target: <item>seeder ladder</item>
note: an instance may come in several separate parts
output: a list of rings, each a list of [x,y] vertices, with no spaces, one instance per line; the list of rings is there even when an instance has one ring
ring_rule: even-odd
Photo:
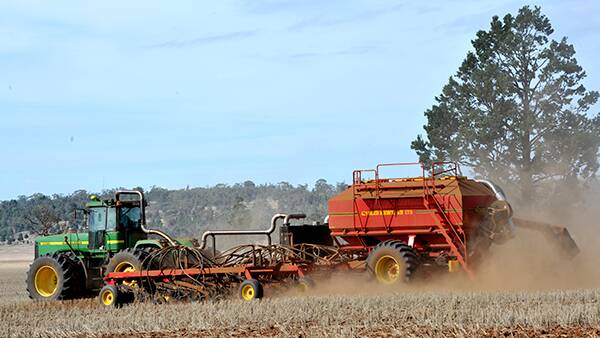
[[[431,179],[426,178],[423,172],[423,178],[424,204],[427,209],[432,207],[435,211],[435,220],[439,231],[443,236],[450,247],[450,251],[456,258],[459,263],[471,279],[474,279],[474,272],[469,268],[467,260],[467,250],[466,239],[464,235],[464,231],[450,220],[443,207],[436,196],[435,179],[435,165],[440,163],[434,163],[432,166],[432,172]],[[431,182],[431,188],[429,182]]]

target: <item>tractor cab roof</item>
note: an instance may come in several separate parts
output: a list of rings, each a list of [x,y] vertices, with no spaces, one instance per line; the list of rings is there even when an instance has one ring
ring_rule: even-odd
[[[86,208],[101,207],[114,207],[116,206],[137,207],[141,206],[139,200],[123,200],[115,201],[114,199],[106,200],[102,200],[94,195],[92,195],[89,201],[85,204]],[[147,206],[147,203],[144,199],[144,206]]]
[[[110,203],[110,201],[106,200],[94,200],[94,199],[89,201],[85,204],[86,208],[97,207],[108,207],[115,204],[114,203]]]

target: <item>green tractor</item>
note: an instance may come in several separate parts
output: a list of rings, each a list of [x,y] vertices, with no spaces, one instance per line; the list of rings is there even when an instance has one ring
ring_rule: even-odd
[[[83,210],[88,231],[81,233],[70,233],[38,237],[35,241],[35,258],[27,274],[27,288],[30,298],[37,300],[63,300],[83,297],[103,287],[104,283],[103,277],[110,272],[124,272],[140,270],[145,259],[153,251],[169,245],[177,245],[194,246],[192,240],[176,240],[160,230],[146,229],[145,208],[147,204],[142,191],[118,191],[112,200],[101,200],[93,196]],[[158,239],[148,237],[155,234]]]

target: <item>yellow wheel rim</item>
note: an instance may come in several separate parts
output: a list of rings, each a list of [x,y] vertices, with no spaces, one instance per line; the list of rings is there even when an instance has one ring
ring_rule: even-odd
[[[131,272],[136,271],[135,267],[132,263],[125,261],[126,262],[122,262],[117,265],[114,270],[116,272]]]
[[[120,263],[115,267],[114,272],[132,272],[136,271],[136,270],[135,266],[131,263],[126,261]],[[127,281],[123,281],[123,284],[129,286],[137,286],[137,282],[134,280],[129,281],[125,280]]]
[[[241,290],[241,295],[242,297],[245,301],[249,301],[253,299],[255,295],[255,291],[253,286],[251,285],[244,285]]]
[[[101,299],[103,304],[108,306],[113,304],[115,298],[114,293],[110,290],[104,290],[101,295]]]
[[[401,271],[401,265],[393,256],[386,255],[378,259],[375,266],[375,274],[379,282],[386,284],[392,284],[396,282],[400,279]]]
[[[56,293],[58,285],[58,274],[52,266],[46,265],[41,267],[36,271],[34,279],[34,283],[37,293],[44,297],[50,297]]]

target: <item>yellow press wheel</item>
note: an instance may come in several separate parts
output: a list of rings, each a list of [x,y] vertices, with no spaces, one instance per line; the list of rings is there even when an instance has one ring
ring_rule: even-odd
[[[132,297],[128,297],[127,293],[121,293],[117,287],[118,286],[107,284],[100,290],[98,298],[101,305],[109,307],[119,307],[126,303],[130,302],[134,299],[128,299]]]
[[[413,248],[401,241],[397,240],[389,240],[380,243],[372,250],[367,259],[367,269],[376,279],[379,283],[389,285],[404,282],[408,282],[414,275],[418,266],[418,258]]]
[[[27,276],[26,284],[29,297],[34,300],[56,300],[78,298],[85,287],[85,282],[83,276],[83,270],[73,253],[54,253],[50,255],[47,255],[36,258],[30,266]]]
[[[246,284],[241,289],[241,295],[244,300],[248,301],[253,300],[256,292],[255,289],[252,285]]]
[[[239,294],[242,300],[247,301],[251,301],[257,299],[263,298],[263,291],[262,286],[258,280],[254,279],[247,279],[241,283],[239,290]]]
[[[112,289],[105,288],[100,294],[100,298],[103,305],[108,306],[112,306],[116,301],[117,296],[115,291],[111,290]]]

